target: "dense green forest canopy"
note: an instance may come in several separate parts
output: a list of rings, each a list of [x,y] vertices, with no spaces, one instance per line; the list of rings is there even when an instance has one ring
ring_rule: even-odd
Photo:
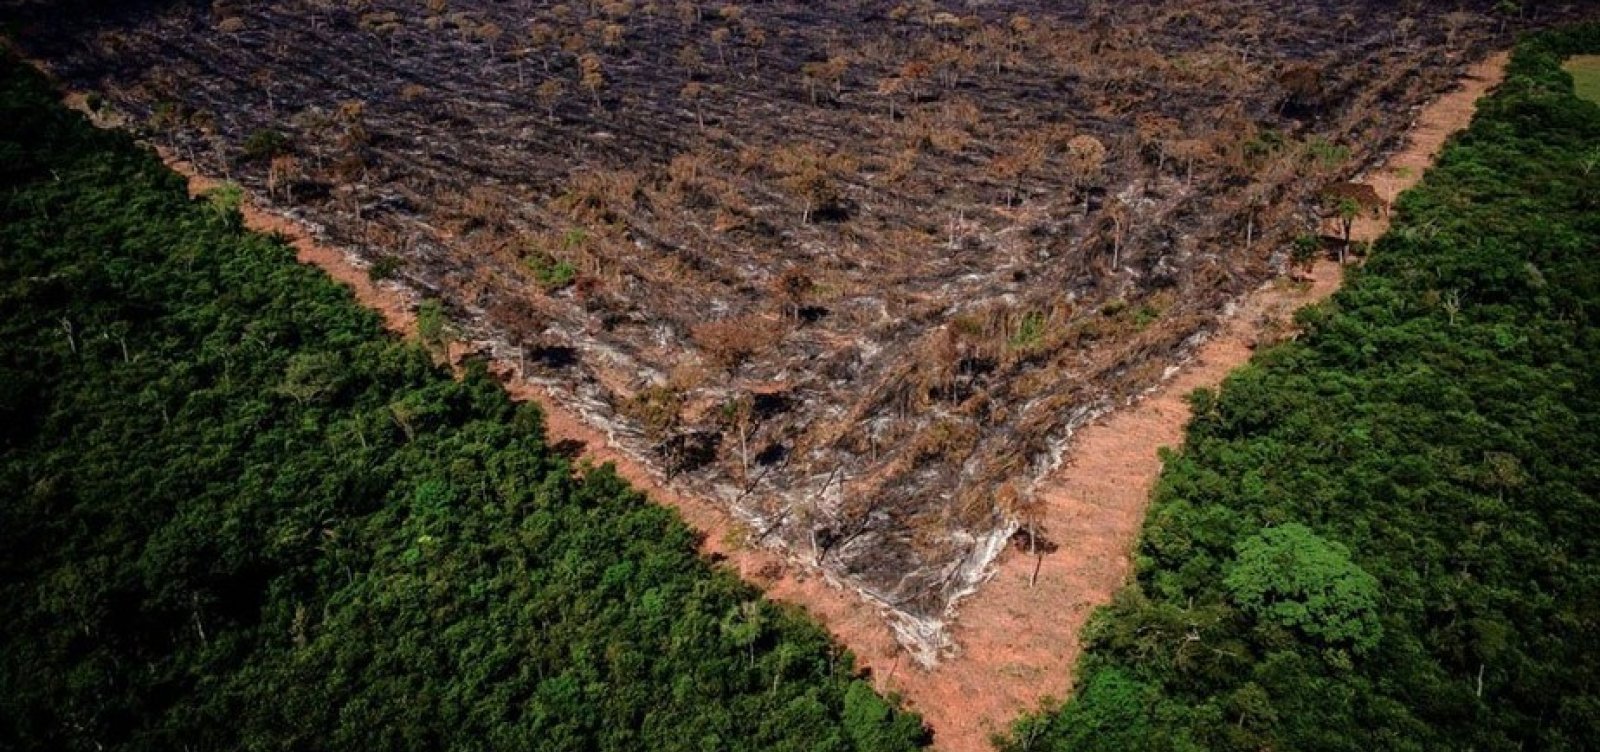
[[[1138,580],[1090,623],[1074,698],[1061,709],[1020,722],[1005,743],[1011,750],[1576,750],[1600,748],[1600,295],[1600,105],[1577,97],[1561,61],[1575,53],[1600,52],[1600,25],[1529,38],[1514,53],[1506,84],[1483,103],[1472,128],[1454,140],[1420,187],[1401,198],[1396,225],[1330,303],[1302,312],[1303,338],[1262,353],[1216,393],[1199,392],[1185,448],[1169,457],[1138,548]]]
[[[513,402],[478,367],[455,381],[418,348],[383,335],[377,320],[316,270],[299,266],[284,242],[243,231],[228,194],[191,202],[180,179],[125,136],[101,132],[59,106],[46,85],[15,62],[0,62],[0,506],[0,749],[188,749],[910,750],[925,742],[921,721],[879,698],[822,631],[697,557],[695,536],[670,512],[648,503],[605,468],[580,474],[545,445],[539,411]]]

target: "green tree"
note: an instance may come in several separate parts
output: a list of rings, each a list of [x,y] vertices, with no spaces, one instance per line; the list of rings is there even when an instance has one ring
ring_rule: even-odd
[[[1347,547],[1322,539],[1304,525],[1293,523],[1264,530],[1238,545],[1238,556],[1224,582],[1234,601],[1247,613],[1316,638],[1333,647],[1351,646],[1359,652],[1373,649],[1383,632],[1378,618],[1379,588],[1377,580],[1350,560]]]

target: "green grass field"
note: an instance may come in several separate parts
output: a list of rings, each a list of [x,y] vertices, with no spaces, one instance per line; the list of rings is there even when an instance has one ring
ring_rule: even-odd
[[[1600,55],[1583,55],[1571,57],[1563,67],[1574,79],[1575,91],[1578,96],[1600,104]]]

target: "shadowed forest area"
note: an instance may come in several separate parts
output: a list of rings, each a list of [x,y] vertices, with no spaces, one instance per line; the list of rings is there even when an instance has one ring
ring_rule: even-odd
[[[1170,455],[1138,548],[1138,580],[1090,623],[1072,702],[1017,725],[1006,750],[1517,750],[1585,750],[1600,744],[1600,547],[1600,329],[1600,105],[1577,97],[1561,62],[1570,55],[1600,52],[1600,25],[1537,35],[1517,48],[1500,91],[1483,101],[1472,127],[1453,141],[1419,187],[1401,196],[1396,224],[1330,302],[1300,312],[1301,339],[1263,352],[1216,392],[1198,391],[1186,446]]]
[[[538,410],[514,403],[477,367],[455,381],[423,348],[384,336],[375,317],[279,241],[240,230],[235,188],[191,202],[180,179],[125,135],[94,130],[31,71],[8,59],[0,71],[0,345],[0,598],[6,618],[0,629],[0,748],[23,750],[338,749],[911,750],[925,739],[920,722],[878,697],[819,628],[697,557],[693,531],[602,469],[575,468],[545,445]]]

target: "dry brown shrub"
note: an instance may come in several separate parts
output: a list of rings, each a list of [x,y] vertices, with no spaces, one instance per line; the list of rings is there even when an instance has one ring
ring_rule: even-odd
[[[460,211],[466,216],[491,225],[499,224],[511,212],[508,198],[494,189],[484,186],[472,186],[461,200]]]
[[[965,456],[976,445],[978,438],[976,427],[965,421],[961,421],[954,418],[943,418],[916,435],[910,448],[909,453],[914,464],[919,465],[934,461],[957,463],[960,458]]]
[[[567,192],[556,200],[556,205],[576,221],[593,223],[614,221],[618,215],[630,212],[636,208],[641,186],[641,178],[638,173],[626,170],[595,170],[576,173],[570,180]]]
[[[771,282],[772,293],[781,305],[785,316],[798,318],[802,308],[810,298],[815,287],[813,279],[798,267],[791,267],[785,270]]]
[[[911,146],[883,159],[884,179],[890,183],[899,183],[904,181],[915,173],[919,154],[918,149]]]
[[[757,315],[746,315],[704,323],[693,328],[692,337],[712,362],[724,368],[733,369],[758,353],[774,346],[783,338],[785,331],[779,322]]]
[[[673,387],[661,385],[648,387],[638,392],[619,406],[624,415],[639,423],[650,437],[657,438],[667,435],[678,426],[683,405],[683,395]]]
[[[718,210],[717,214],[713,221],[712,230],[718,233],[727,233],[744,228],[748,225],[748,219],[724,208]]]
[[[341,156],[329,169],[329,173],[335,182],[339,184],[348,184],[358,181],[366,173],[367,164],[360,154],[352,153]]]
[[[941,152],[948,154],[957,154],[965,150],[972,141],[972,135],[965,130],[953,127],[942,127],[931,130],[928,134],[928,140],[930,145]]]

